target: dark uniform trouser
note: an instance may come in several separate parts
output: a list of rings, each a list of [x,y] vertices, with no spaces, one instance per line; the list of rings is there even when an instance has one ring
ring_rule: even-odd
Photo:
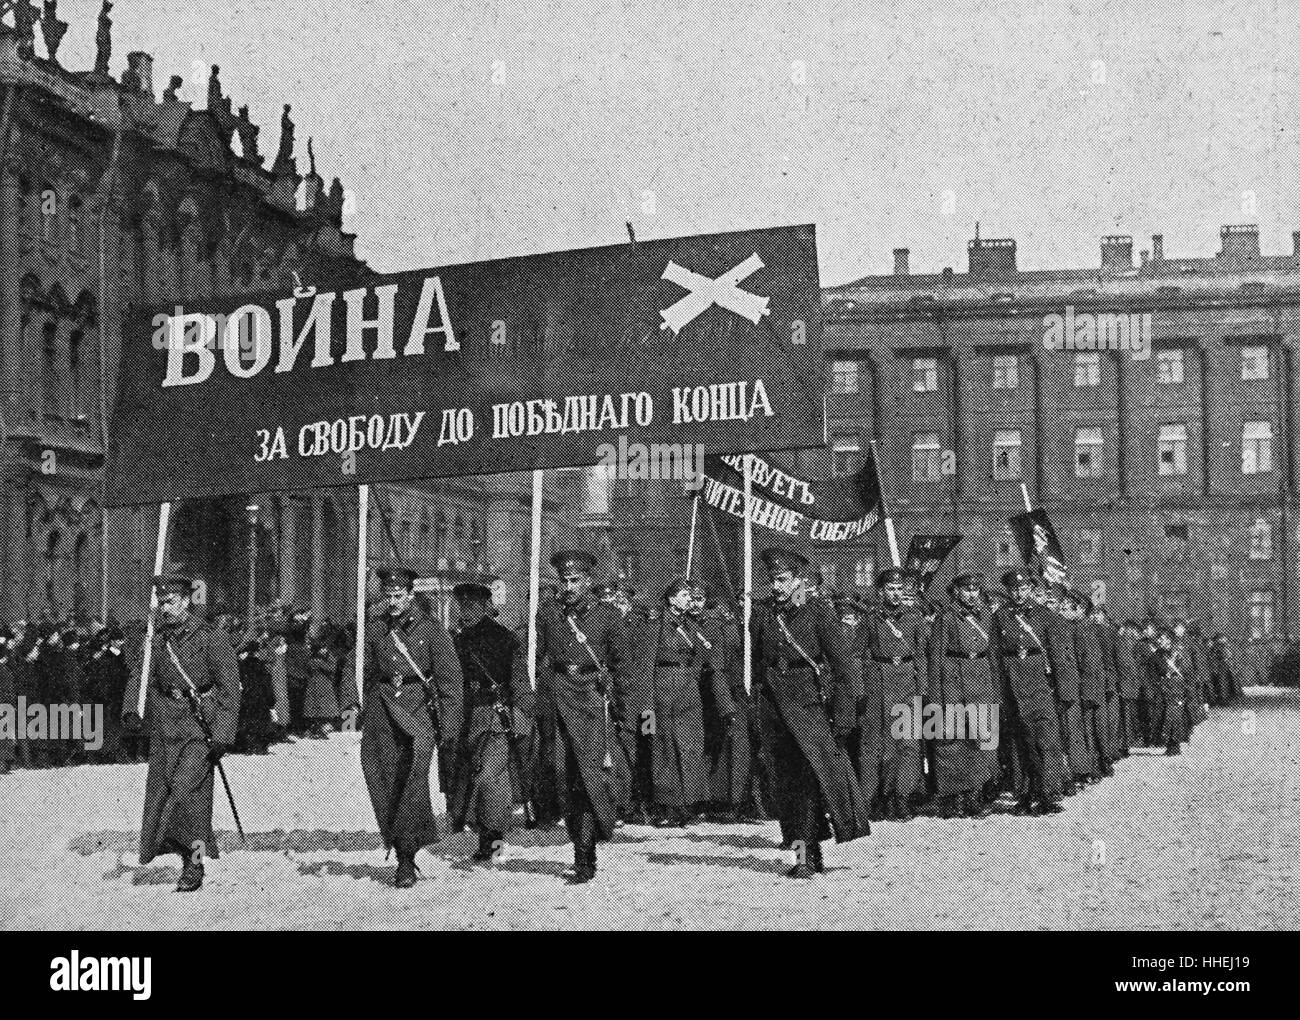
[[[561,723],[557,728],[556,739],[564,741],[564,756],[566,825],[570,839],[574,846],[575,859],[576,863],[588,863],[594,866],[596,860],[597,822],[594,810],[587,793],[571,739],[563,732]]]
[[[801,842],[805,848],[812,847],[828,836],[824,800],[819,781],[798,742],[787,726],[768,689],[764,685],[761,696],[769,700],[763,711],[767,721],[764,735],[774,767],[770,775],[773,798],[785,842],[792,845]]]
[[[1060,719],[1050,710],[1031,709],[1027,714],[1017,712],[1015,729],[1017,755],[1024,775],[1024,787],[1021,796],[1044,799],[1058,799],[1057,779],[1065,764],[1052,759],[1061,759],[1062,753],[1059,742]]]
[[[539,688],[537,702],[538,714],[536,735],[538,752],[534,758],[533,780],[537,814],[539,824],[549,824],[565,816],[565,805],[562,794],[563,778],[557,772],[556,765],[560,757],[556,752],[556,741],[563,739],[559,731],[557,709],[549,697]]]
[[[1082,716],[1081,721],[1085,739],[1092,757],[1097,764],[1096,773],[1100,773],[1102,767],[1111,761],[1110,744],[1106,731],[1105,706],[1085,701],[1080,703]]]

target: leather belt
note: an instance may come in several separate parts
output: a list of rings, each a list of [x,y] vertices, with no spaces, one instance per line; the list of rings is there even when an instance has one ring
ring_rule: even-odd
[[[170,688],[164,689],[158,688],[160,695],[179,701],[187,700],[187,696],[186,692],[179,688]],[[198,689],[197,693],[201,697],[213,691],[213,685],[209,685],[202,688]]]
[[[873,661],[884,664],[899,665],[912,662],[915,659],[913,655],[887,657],[883,656],[872,655]]]
[[[968,660],[973,660],[987,658],[989,654],[987,650],[980,652],[964,652],[946,651],[946,657]]]
[[[1010,649],[1004,650],[1003,654],[1007,656],[1012,656],[1022,659],[1031,655],[1038,655],[1042,654],[1041,648],[1019,648],[1017,649]]]
[[[592,664],[552,663],[551,668],[553,672],[571,676],[593,674],[597,672],[597,668]]]

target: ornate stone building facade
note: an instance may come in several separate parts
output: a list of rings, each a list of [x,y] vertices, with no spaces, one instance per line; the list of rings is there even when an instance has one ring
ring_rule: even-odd
[[[345,190],[337,178],[327,186],[307,140],[308,167],[300,173],[293,111],[284,106],[276,150],[268,155],[246,105],[236,109],[213,66],[200,109],[175,75],[157,96],[151,55],[133,52],[113,78],[111,3],[100,12],[93,70],[63,68],[57,54],[67,26],[50,0],[39,13],[28,0],[0,0],[0,368],[3,372],[0,436],[0,616],[11,620],[44,612],[132,620],[145,612],[158,520],[158,508],[100,510],[107,416],[112,411],[121,343],[150,341],[121,335],[122,311],[129,304],[163,304],[306,285],[342,285],[369,274],[344,226]],[[346,619],[355,589],[357,492],[343,489],[189,502],[174,507],[168,558],[203,578],[209,606],[227,605],[238,612],[281,596],[321,618]],[[522,589],[528,563],[518,557],[528,534],[530,482],[525,476],[383,488],[391,529],[374,513],[370,559],[390,559],[389,531],[410,564],[435,578],[435,589],[494,570]],[[546,514],[547,549],[572,537],[553,498]]]

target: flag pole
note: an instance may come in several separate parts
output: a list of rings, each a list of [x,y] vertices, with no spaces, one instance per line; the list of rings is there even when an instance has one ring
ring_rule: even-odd
[[[152,657],[152,645],[155,629],[159,598],[154,579],[162,573],[165,555],[167,533],[171,507],[171,502],[165,502],[160,505],[159,525],[154,562],[154,570],[149,580],[150,590],[150,607],[142,656],[142,664],[136,710],[136,714],[143,719]]]
[[[698,492],[692,500],[692,508],[689,532],[685,577],[689,580],[692,575],[692,568],[694,560],[694,551],[696,539],[698,515],[699,511],[700,497]]]
[[[744,515],[742,527],[743,542],[742,563],[743,615],[743,684],[747,695],[752,692],[752,652],[753,636],[751,631],[753,574],[752,564],[753,542],[752,501],[753,497],[752,466],[752,457],[746,454],[743,459],[744,473]]]
[[[543,470],[537,468],[532,475],[532,489],[528,610],[528,631],[527,664],[530,684],[535,691],[537,684],[536,675],[539,637],[537,622],[540,600],[540,571],[543,477]]]
[[[901,568],[902,564],[900,556],[892,517],[888,512],[884,497],[882,483],[881,490],[881,497],[882,515],[893,568]],[[877,443],[875,439],[870,440],[871,453],[877,469],[877,477],[879,477],[879,459],[877,455]]]
[[[354,648],[354,677],[359,708],[363,703],[363,685],[364,655],[366,636],[366,611],[368,532],[369,484],[361,484],[358,488],[358,539],[357,562],[356,608],[357,633]]]
[[[1020,484],[1026,512],[1032,512],[1033,509],[1029,492],[1026,483],[1022,481]]]

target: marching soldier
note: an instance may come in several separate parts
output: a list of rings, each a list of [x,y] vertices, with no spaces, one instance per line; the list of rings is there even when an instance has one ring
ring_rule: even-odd
[[[572,883],[591,882],[596,873],[596,843],[611,840],[616,822],[614,762],[618,744],[610,702],[622,702],[630,665],[627,627],[617,611],[590,598],[591,575],[596,559],[585,551],[557,552],[550,561],[560,578],[559,597],[544,604],[539,612],[538,627],[540,684],[555,712],[556,736],[553,748],[557,774],[563,775],[567,829],[574,846],[575,862]]]
[[[200,889],[204,876],[203,856],[219,857],[212,821],[215,764],[235,741],[241,694],[235,653],[224,633],[191,613],[192,578],[174,573],[154,579],[159,596],[160,625],[152,643],[150,676],[133,675],[124,704],[124,718],[139,725],[138,702],[140,683],[147,686],[147,703],[152,716],[149,760],[138,858],[143,866],[162,853],[178,853],[184,862],[177,890],[187,892]],[[196,713],[200,711],[211,733],[211,744]]]
[[[983,574],[961,574],[948,585],[953,605],[938,617],[929,635],[929,702],[946,714],[950,705],[963,714],[968,724],[973,721],[966,707],[997,706],[1000,714],[1001,691],[992,671],[989,647],[990,617],[983,603]],[[984,803],[999,775],[998,746],[984,748],[976,735],[968,732],[964,739],[945,739],[935,742],[935,762],[942,817],[984,817],[989,813]],[[1001,716],[991,716],[996,725]]]
[[[1060,813],[1062,758],[1059,715],[1048,662],[1045,611],[1032,603],[1033,579],[1023,571],[1012,570],[1003,575],[1002,582],[1007,594],[1006,602],[993,613],[990,622],[990,645],[994,670],[1003,687],[1004,702],[1010,711],[1017,745],[1017,759],[1024,773],[1024,788],[1019,792],[1016,814]]]
[[[766,817],[765,799],[762,792],[767,777],[757,762],[758,722],[749,694],[745,691],[743,673],[743,637],[735,617],[726,605],[705,595],[704,611],[698,616],[702,631],[717,650],[721,670],[730,691],[731,704],[735,713],[730,723],[719,728],[717,739],[709,749],[709,765],[711,800],[722,807],[721,821],[732,822]]]
[[[1089,607],[1081,596],[1069,592],[1063,602],[1067,621],[1073,631],[1075,657],[1078,665],[1080,726],[1092,771],[1087,780],[1094,782],[1105,776],[1113,776],[1111,746],[1106,715],[1106,671],[1102,650],[1101,639],[1095,624],[1087,613]]]
[[[398,864],[395,879],[396,888],[412,888],[416,882],[415,856],[419,849],[440,839],[433,811],[429,781],[431,762],[436,747],[444,775],[453,773],[461,725],[465,687],[460,663],[447,631],[435,617],[425,614],[414,602],[415,572],[402,567],[377,570],[380,587],[386,602],[383,614],[368,621],[362,645],[365,690],[361,748],[362,768],[385,848],[396,850]],[[354,664],[346,675],[354,676]]]
[[[799,860],[787,875],[802,880],[824,870],[820,842],[827,837],[826,818],[838,843],[870,834],[867,814],[845,744],[856,722],[856,704],[861,691],[860,676],[831,603],[807,598],[801,573],[809,562],[797,552],[771,548],[761,554],[772,582],[773,596],[759,603],[753,616],[756,698],[762,726],[762,738],[773,763],[772,790],[785,844],[796,848]]]
[[[734,724],[735,712],[719,649],[690,614],[695,593],[689,581],[677,580],[666,589],[657,622],[651,623],[637,675],[648,677],[646,685],[652,697],[652,771],[657,825],[685,826],[689,822],[695,807],[708,799],[701,679],[707,665],[710,671],[712,699],[725,732]]]
[[[479,847],[470,859],[475,863],[491,863],[513,818],[516,785],[526,801],[530,798],[523,752],[531,735],[532,692],[523,651],[516,635],[489,615],[493,600],[491,588],[478,582],[455,585],[452,593],[459,607],[461,626],[453,638],[467,683],[466,730],[449,800],[449,810],[454,830],[469,825],[478,832]]]
[[[640,733],[642,714],[648,707],[646,692],[633,690],[627,683],[620,686],[618,702],[611,701],[610,707],[618,753],[614,755],[612,790],[615,797],[616,826],[631,817],[643,823],[648,822],[648,808],[652,799],[652,784],[649,774],[650,749],[642,740]],[[592,586],[592,598],[615,609],[624,621],[627,631],[629,662],[636,662],[646,620],[643,612],[633,612],[633,599],[635,591],[619,583],[603,582]]]
[[[906,605],[906,578],[903,571],[893,568],[882,571],[876,580],[881,599],[860,625],[855,659],[860,659],[865,696],[860,715],[859,778],[873,818],[905,820],[912,816],[910,800],[924,785],[920,740],[920,718],[913,732],[900,738],[892,732],[897,714],[895,706],[906,706],[909,712],[929,694],[926,657],[927,629],[921,610]]]
[[[1041,619],[1044,623],[1045,647],[1052,681],[1055,686],[1061,745],[1067,756],[1068,774],[1063,791],[1069,796],[1095,777],[1097,766],[1095,756],[1084,736],[1080,700],[1080,670],[1075,643],[1076,626],[1073,621],[1061,613],[1061,597],[1052,587],[1044,585]]]
[[[119,761],[122,751],[122,709],[129,680],[129,673],[124,652],[125,636],[117,626],[110,626],[98,634],[93,642],[93,648],[84,672],[86,684],[85,696],[88,702],[104,705],[104,730],[101,749],[93,753],[95,760],[113,763]]]
[[[1174,632],[1166,627],[1156,630],[1154,650],[1147,660],[1149,682],[1154,694],[1153,702],[1155,710],[1151,735],[1153,747],[1163,743],[1169,756],[1181,754],[1180,744],[1187,739],[1185,704],[1187,696],[1185,676],[1178,661]]]

